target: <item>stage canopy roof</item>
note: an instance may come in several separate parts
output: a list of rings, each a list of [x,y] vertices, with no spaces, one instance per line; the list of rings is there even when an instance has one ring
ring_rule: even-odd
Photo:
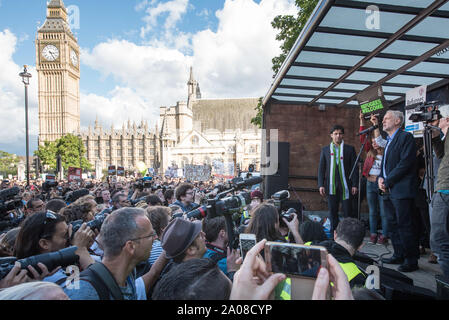
[[[263,99],[264,107],[268,102],[293,104],[351,106],[358,107],[357,96],[373,88],[381,86],[386,100],[391,105],[402,102],[408,89],[427,84],[429,91],[449,83],[449,51],[444,49],[449,48],[449,0],[361,0],[357,1],[343,0],[321,0],[318,4],[278,73],[270,89]],[[376,9],[373,5],[379,9],[378,26],[374,11],[366,11]]]

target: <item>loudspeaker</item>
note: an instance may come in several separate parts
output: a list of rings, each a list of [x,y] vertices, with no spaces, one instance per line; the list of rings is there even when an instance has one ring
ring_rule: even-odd
[[[278,142],[278,155],[277,170],[276,174],[263,176],[264,180],[263,184],[263,188],[264,198],[267,199],[271,198],[271,195],[279,191],[288,189],[289,165],[290,143],[286,142]],[[277,164],[271,163],[271,159],[274,158],[269,154],[266,155],[271,158],[270,159],[270,166]],[[267,144],[267,154],[270,150],[270,141]]]

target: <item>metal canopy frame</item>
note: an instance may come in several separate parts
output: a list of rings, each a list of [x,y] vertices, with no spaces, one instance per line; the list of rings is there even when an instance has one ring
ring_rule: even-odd
[[[425,84],[432,88],[437,88],[449,83],[449,53],[443,50],[449,47],[449,11],[441,9],[449,0],[434,0],[427,7],[410,6],[407,0],[379,0],[372,3],[368,0],[321,0],[318,4],[275,78],[274,82],[262,101],[264,106],[270,101],[282,104],[305,104],[310,106],[318,104],[357,107],[356,99],[359,94],[374,87],[387,86],[384,95],[389,103],[395,104],[404,100],[405,90]],[[381,15],[385,12],[392,23],[384,30],[370,30],[360,24],[366,9],[371,5],[377,6]],[[445,27],[435,31],[431,27],[435,23]],[[348,13],[352,15],[350,19],[340,16]]]

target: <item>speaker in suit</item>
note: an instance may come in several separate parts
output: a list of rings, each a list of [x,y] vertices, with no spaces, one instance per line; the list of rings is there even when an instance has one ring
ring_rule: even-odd
[[[418,180],[416,168],[416,156],[417,150],[413,135],[400,129],[404,117],[397,119],[398,111],[389,111],[385,116],[383,122],[384,130],[389,134],[381,166],[381,172],[378,179],[379,188],[384,192],[384,208],[388,221],[389,236],[391,239],[394,250],[393,258],[384,262],[403,263],[397,270],[407,272],[416,270],[419,257],[419,243],[413,216],[413,199],[416,197],[418,189]]]
[[[355,170],[353,176],[349,179],[350,172],[355,163],[357,157],[354,147],[350,145],[344,144],[343,139],[344,129],[340,126],[335,126],[331,131],[332,144],[322,148],[320,158],[318,173],[318,186],[322,196],[328,195],[329,218],[331,222],[331,236],[338,225],[338,212],[341,201],[343,207],[344,217],[352,217],[352,212],[351,195],[357,194],[358,178],[358,171]]]

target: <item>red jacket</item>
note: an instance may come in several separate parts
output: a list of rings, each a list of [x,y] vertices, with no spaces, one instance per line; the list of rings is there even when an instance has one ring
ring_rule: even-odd
[[[362,175],[366,177],[368,177],[370,171],[375,160],[375,158],[368,156],[365,161],[364,163]],[[365,152],[369,152],[372,148],[372,146],[371,141],[367,141],[364,148]],[[362,134],[364,135],[360,135],[360,141],[362,144],[365,140],[366,136],[366,134]],[[360,126],[359,132],[360,132],[366,129],[365,128],[364,126]]]
[[[362,175],[366,177],[368,177],[370,171],[374,163],[375,159],[374,157],[368,156],[365,161],[364,163]]]
[[[364,149],[366,153],[367,152],[372,149],[372,145],[370,139],[366,142]],[[366,134],[362,134],[364,135],[360,135],[360,143],[361,141],[362,145],[365,140]],[[365,128],[364,126],[360,126],[359,132],[361,132],[366,129]]]

